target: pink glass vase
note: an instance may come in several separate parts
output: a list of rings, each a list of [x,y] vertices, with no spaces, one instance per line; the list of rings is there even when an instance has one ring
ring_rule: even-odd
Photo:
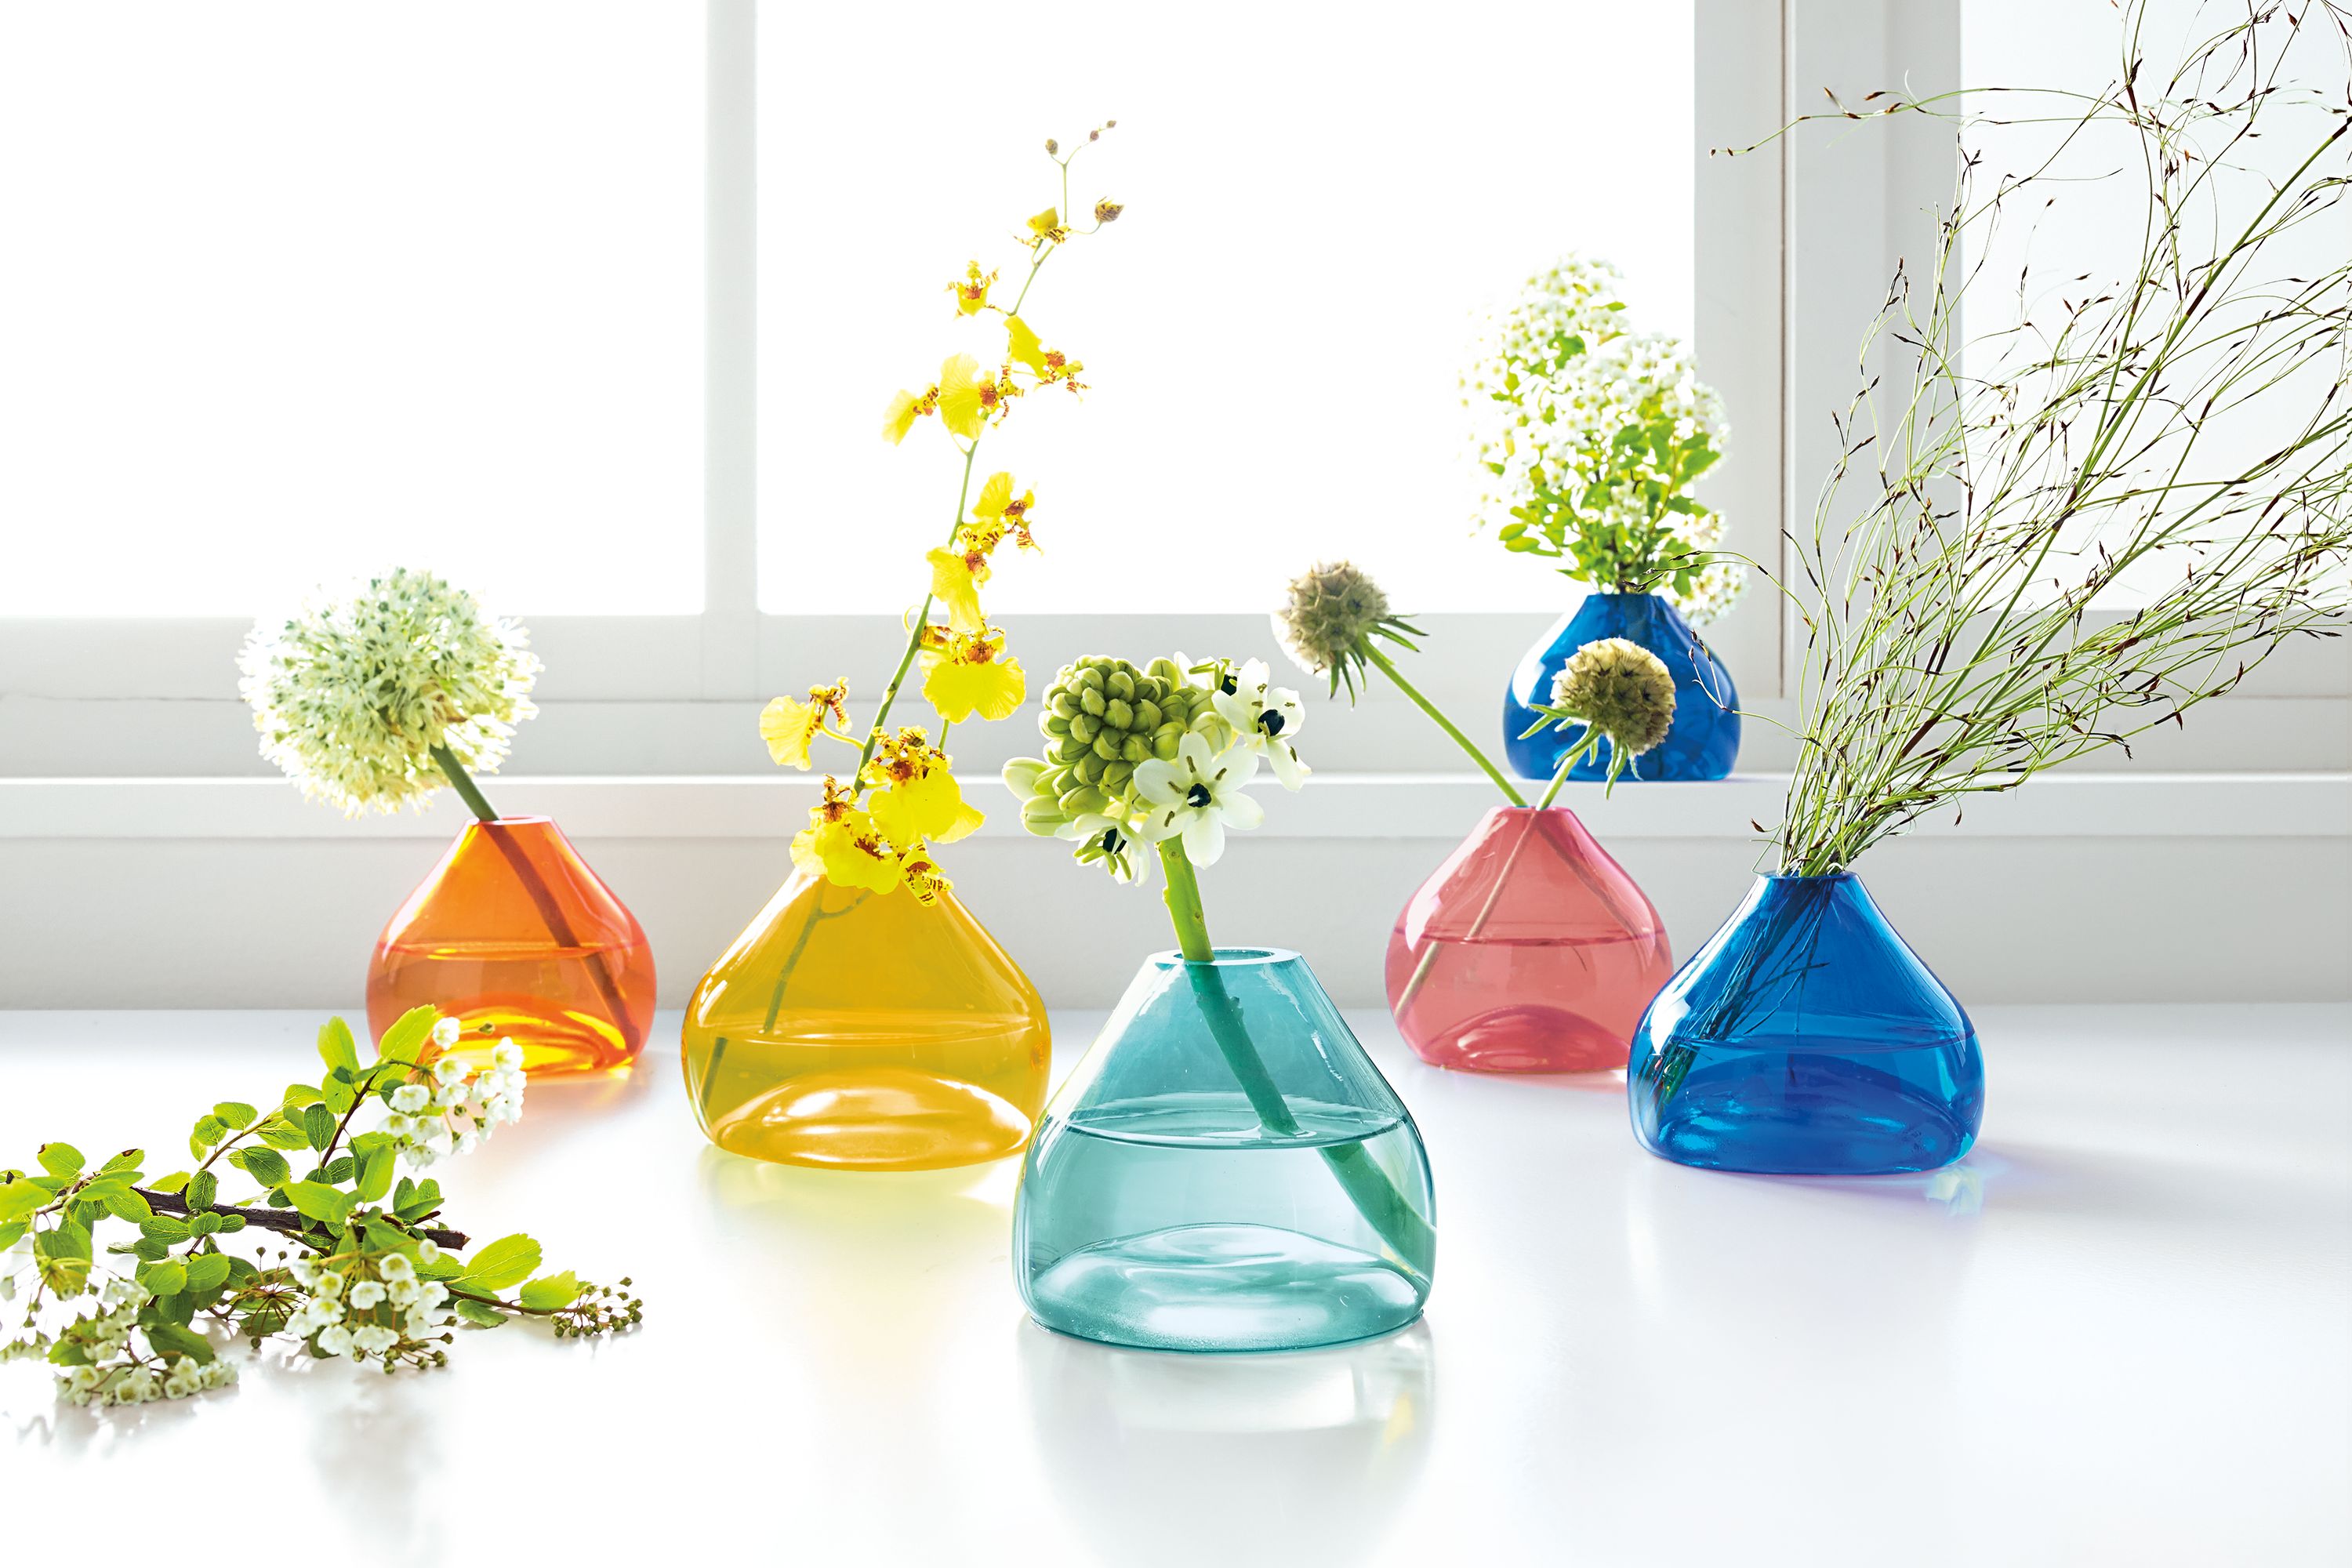
[[[1631,1038],[1646,1005],[1673,973],[1668,940],[1654,909],[1635,883],[1567,808],[1496,807],[1415,893],[1392,928],[1384,967],[1387,994],[1402,1036],[1421,1058],[1439,1067],[1497,1072],[1577,1072],[1625,1068]]]

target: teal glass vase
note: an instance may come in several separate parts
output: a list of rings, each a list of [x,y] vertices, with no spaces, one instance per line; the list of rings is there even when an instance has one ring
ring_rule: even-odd
[[[1087,1057],[1048,1106],[1026,1156],[1015,1209],[1013,1259],[1018,1285],[1034,1318],[1049,1330],[1108,1343],[1175,1352],[1290,1351],[1368,1338],[1401,1328],[1420,1317],[1434,1268],[1433,1201],[1425,1151],[1412,1119],[1298,953],[1277,949],[1221,949],[1205,963],[1164,952],[1147,961]]]

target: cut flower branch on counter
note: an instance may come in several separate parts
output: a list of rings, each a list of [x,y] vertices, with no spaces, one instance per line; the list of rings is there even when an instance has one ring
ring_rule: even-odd
[[[370,1060],[340,1017],[319,1032],[323,1078],[289,1087],[275,1108],[224,1100],[197,1118],[188,1137],[192,1168],[149,1176],[145,1152],[132,1148],[97,1163],[63,1142],[41,1145],[32,1171],[0,1171],[0,1300],[7,1317],[0,1360],[43,1359],[55,1367],[58,1396],[77,1405],[127,1405],[191,1394],[236,1381],[226,1341],[284,1342],[316,1358],[346,1357],[392,1371],[445,1365],[457,1322],[493,1328],[519,1317],[546,1320],[560,1337],[595,1335],[635,1326],[642,1305],[626,1288],[587,1284],[570,1272],[541,1272],[539,1243],[512,1235],[466,1252],[469,1237],[446,1226],[438,1181],[407,1173],[471,1152],[500,1124],[520,1119],[525,1086],[520,1048],[504,1042],[478,1072],[448,1052],[459,1042],[457,1022],[422,1007],[400,1018]],[[251,1180],[253,1191],[226,1198],[221,1179],[232,1170]]]

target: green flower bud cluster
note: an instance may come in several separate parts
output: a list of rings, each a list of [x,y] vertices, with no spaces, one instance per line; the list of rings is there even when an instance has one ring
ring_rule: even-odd
[[[1024,799],[1024,824],[1031,832],[1048,837],[1083,816],[1120,813],[1131,805],[1129,787],[1136,767],[1148,759],[1172,760],[1186,731],[1221,727],[1207,688],[1194,685],[1173,661],[1160,658],[1145,670],[1115,658],[1087,657],[1062,668],[1046,695],[1039,723],[1046,742],[1045,756],[1008,765],[1005,778]]]

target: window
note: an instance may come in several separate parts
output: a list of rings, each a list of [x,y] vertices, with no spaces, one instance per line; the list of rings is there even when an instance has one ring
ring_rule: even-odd
[[[397,561],[432,564],[514,612],[623,615],[697,611],[702,599],[702,249],[704,55],[700,7],[531,0],[355,7],[271,0],[219,7],[140,0],[103,6],[11,6],[0,13],[0,204],[13,237],[0,250],[0,616],[247,616],[319,581]]]
[[[1003,332],[990,316],[959,329],[946,286],[975,257],[1018,286],[1018,220],[1060,197],[1041,139],[1077,142],[1107,114],[1119,123],[1072,164],[1069,206],[1083,215],[1106,195],[1127,206],[1117,225],[1051,258],[1023,316],[1088,367],[1086,406],[1033,394],[982,446],[981,474],[1004,468],[1036,490],[1041,552],[998,573],[989,601],[1002,614],[1263,611],[1310,560],[1346,553],[1409,594],[1416,610],[1559,608],[1572,589],[1470,532],[1474,489],[1456,388],[1477,307],[1572,247],[1615,260],[1640,322],[1688,336],[1693,323],[1693,12],[1690,4],[1472,4],[1337,10],[1219,2],[1174,9],[1022,4],[991,7],[984,26],[957,5],[807,7],[761,34],[761,606],[767,611],[898,614],[921,585],[920,555],[946,532],[960,462],[929,423],[893,450],[877,435],[893,388],[922,389],[950,351],[1001,355]]]
[[[2137,274],[2150,246],[2141,137],[2118,124],[2074,125],[2080,108],[2054,92],[1969,94],[1969,111],[2007,122],[1972,125],[1969,144],[1979,159],[1971,201],[1981,205],[2009,181],[2045,171],[2049,183],[2009,206],[1970,265],[1980,266],[1986,282],[1967,295],[1968,370],[1972,377],[2011,380],[2045,349],[2083,300],[2114,293]],[[2228,26],[2246,21],[2245,8],[2202,0],[2156,0],[2134,44],[2143,98],[2241,100],[2261,79],[2279,87],[2252,135],[2230,141],[2210,128],[2186,128],[2192,185],[2180,214],[2184,260],[2213,256],[2250,225],[2331,132],[2340,110],[2347,53],[2340,31],[2318,18],[2300,36],[2276,16],[2257,35],[2262,47],[2247,58],[2224,50],[2197,79],[2173,83],[2175,68]],[[2147,486],[2233,476],[2280,447],[2284,419],[2305,419],[2346,368],[2340,354],[2279,363],[2288,331],[2273,330],[2268,364],[2232,355],[2233,394],[2209,405],[2191,387],[2225,368],[2220,352],[2183,354],[2162,393],[2186,401],[2182,418],[2142,422],[2125,468]],[[1969,85],[2028,84],[2065,93],[2105,94],[2125,77],[2127,60],[2116,14],[2105,7],[2053,7],[2028,0],[1969,0],[1961,12],[1965,79]],[[2341,210],[2294,225],[2265,244],[2256,269],[2231,287],[2269,286],[2273,297],[2224,318],[2235,331],[2337,268],[2352,248],[2352,216]],[[2128,611],[2181,570],[2179,554],[2159,551],[2100,596],[2100,606]],[[2180,469],[2189,409],[2204,430]]]

